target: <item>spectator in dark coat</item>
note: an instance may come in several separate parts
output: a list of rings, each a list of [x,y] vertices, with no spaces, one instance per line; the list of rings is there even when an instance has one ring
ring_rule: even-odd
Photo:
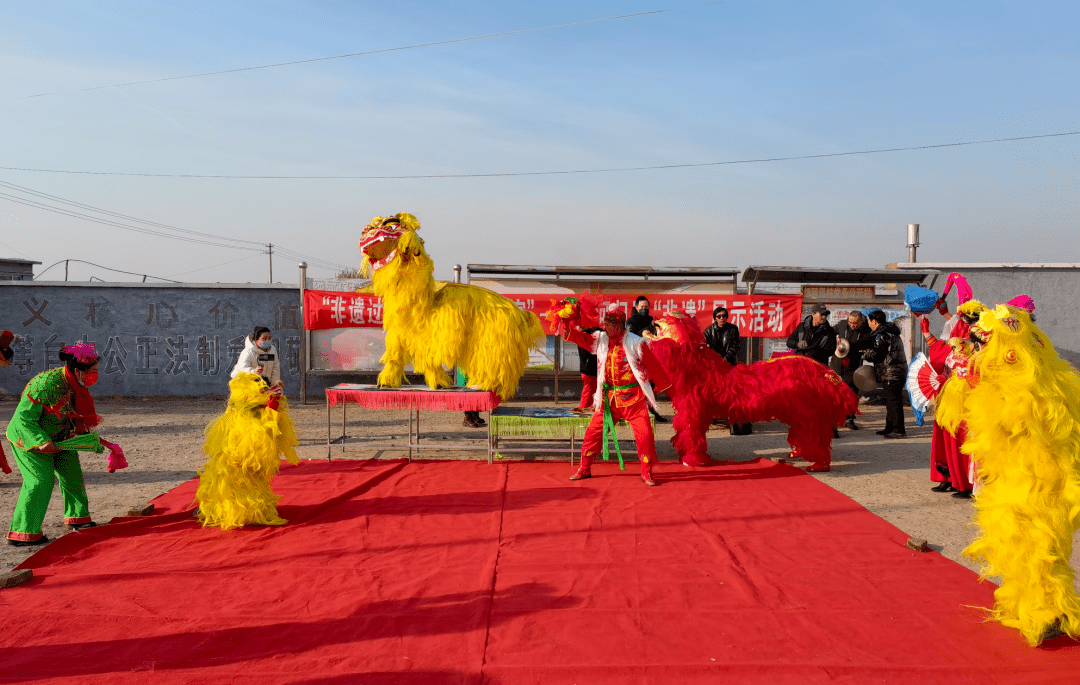
[[[638,296],[634,302],[633,311],[627,320],[627,330],[636,335],[641,336],[645,330],[655,334],[656,330],[654,323],[654,319],[650,314],[650,301],[644,296]]]
[[[886,422],[885,429],[877,432],[887,438],[905,438],[906,433],[902,394],[907,376],[908,366],[899,328],[893,323],[887,322],[885,313],[880,310],[874,310],[868,314],[869,326],[872,332],[871,347],[864,355],[864,360],[873,364],[879,381],[882,385],[886,401]]]
[[[807,356],[827,366],[830,357],[835,353],[836,339],[836,333],[828,322],[829,310],[825,305],[818,303],[813,305],[811,313],[796,329],[788,339],[787,344],[796,354]]]
[[[713,310],[713,322],[705,329],[704,334],[707,346],[726,360],[729,364],[736,365],[738,361],[738,354],[740,347],[740,335],[738,326],[728,321],[729,317],[728,311],[725,307],[719,306]],[[751,423],[736,424],[729,424],[729,429],[732,435],[749,435],[754,431]],[[718,419],[713,423],[719,423]]]
[[[839,362],[840,376],[858,397],[859,391],[854,382],[854,373],[863,364],[863,353],[870,348],[872,332],[866,322],[866,317],[861,311],[852,310],[846,320],[838,323],[834,326],[838,341],[842,339],[847,341],[849,345],[849,351],[846,357],[835,361]],[[855,415],[850,415],[847,420],[846,427],[852,430],[860,429],[855,423]]]
[[[635,300],[632,314],[627,318],[626,327],[629,332],[637,335],[642,336],[645,331],[655,334],[656,330],[654,319],[650,314],[650,303],[647,297],[642,295],[637,297]],[[660,415],[653,409],[651,405],[647,406],[656,423],[666,423],[668,420]]]
[[[704,332],[706,344],[709,348],[716,352],[730,364],[736,364],[740,345],[740,333],[738,327],[728,321],[729,316],[728,311],[725,307],[720,306],[715,308],[713,312],[713,323],[708,326]]]

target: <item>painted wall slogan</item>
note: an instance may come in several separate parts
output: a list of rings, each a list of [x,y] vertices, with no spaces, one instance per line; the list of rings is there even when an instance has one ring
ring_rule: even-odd
[[[81,340],[95,343],[101,357],[99,379],[94,392],[101,395],[197,395],[226,393],[230,371],[255,325],[270,327],[282,362],[282,376],[289,394],[299,392],[301,317],[298,289],[266,286],[191,286],[64,284],[52,283],[0,286],[0,328],[12,330],[20,338],[13,345],[12,365],[0,373],[0,393],[18,395],[31,376],[60,364],[58,355],[62,346]]]

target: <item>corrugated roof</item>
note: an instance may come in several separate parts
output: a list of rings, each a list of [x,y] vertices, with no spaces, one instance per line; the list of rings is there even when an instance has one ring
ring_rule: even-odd
[[[898,269],[908,270],[933,269],[943,272],[947,271],[968,270],[991,269],[997,270],[1004,269],[1061,270],[1080,270],[1080,263],[958,263],[917,263],[903,262],[896,265]]]
[[[466,271],[470,277],[476,275],[506,277],[591,278],[627,278],[697,280],[714,280],[721,279],[734,281],[739,273],[738,268],[728,267],[659,267],[637,266],[565,266],[469,264]]]
[[[742,279],[746,284],[785,283],[856,284],[880,284],[889,283],[920,284],[927,278],[940,275],[939,271],[931,269],[870,269],[854,268],[842,269],[821,267],[773,266],[750,266],[743,272]]]

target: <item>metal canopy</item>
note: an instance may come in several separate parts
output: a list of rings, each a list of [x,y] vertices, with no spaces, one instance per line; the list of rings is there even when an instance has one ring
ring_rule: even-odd
[[[903,270],[893,269],[844,269],[783,266],[750,266],[743,272],[742,279],[744,283],[754,284],[775,283],[863,284],[869,285],[890,283],[911,284],[922,284],[926,278],[940,276],[940,271],[928,269],[920,270],[908,268]]]
[[[656,267],[640,266],[620,267],[598,266],[541,266],[469,264],[467,268],[469,276],[521,277],[526,278],[584,279],[641,278],[645,280],[656,279],[675,279],[683,281],[714,281],[722,279],[734,282],[739,272],[737,268],[701,267]]]

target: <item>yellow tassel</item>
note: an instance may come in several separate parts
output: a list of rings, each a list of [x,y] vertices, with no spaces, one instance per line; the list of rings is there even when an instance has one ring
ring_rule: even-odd
[[[196,496],[200,511],[199,518],[203,525],[229,529],[251,524],[268,525],[282,525],[288,522],[277,514],[276,505],[280,498],[271,491],[270,483],[278,471],[282,453],[291,464],[300,463],[294,447],[298,444],[286,400],[282,395],[277,411],[266,406],[268,398],[263,381],[256,374],[240,373],[230,383],[230,397],[226,411],[207,426],[204,450],[209,459],[199,475],[200,481]]]
[[[964,421],[968,431],[963,450],[977,462],[979,489],[974,500],[980,535],[962,554],[981,565],[981,578],[1002,575],[1003,583],[996,591],[992,618],[1020,631],[1029,645],[1038,645],[1053,627],[1076,639],[1080,637],[1080,600],[1074,588],[1074,570],[1069,566],[1073,536],[1080,523],[1080,379],[1074,366],[1059,357],[1049,339],[1021,309],[1000,305],[991,310],[976,302],[968,302],[965,311],[980,316],[973,332],[983,340],[971,359],[970,369],[977,379],[973,386],[962,379],[950,379],[941,393],[937,418],[951,431]]]

